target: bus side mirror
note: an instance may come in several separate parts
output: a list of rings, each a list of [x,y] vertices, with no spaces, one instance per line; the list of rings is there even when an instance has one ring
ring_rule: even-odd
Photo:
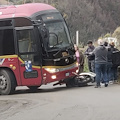
[[[43,26],[42,30],[43,36],[44,38],[48,38],[49,33],[48,29],[47,29],[45,24],[43,24]]]
[[[45,29],[43,32],[43,37],[46,38],[48,37],[48,33]]]
[[[41,23],[42,24],[36,24],[34,25],[38,26],[39,31],[41,34],[43,39],[46,38],[50,37],[49,36],[49,31],[46,27],[46,25]]]

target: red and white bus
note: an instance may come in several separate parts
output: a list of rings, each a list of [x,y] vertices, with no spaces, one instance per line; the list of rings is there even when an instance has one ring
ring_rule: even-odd
[[[17,86],[26,86],[31,89],[36,89],[43,84],[54,82],[64,83],[68,84],[70,79],[74,76],[73,72],[77,72],[78,67],[76,61],[75,53],[73,44],[70,38],[68,29],[64,20],[58,10],[51,6],[46,4],[40,3],[33,3],[31,4],[26,4],[14,6],[6,6],[0,7],[0,94],[7,95],[13,93]],[[26,68],[32,65],[29,72]],[[25,62],[30,64],[26,66]]]

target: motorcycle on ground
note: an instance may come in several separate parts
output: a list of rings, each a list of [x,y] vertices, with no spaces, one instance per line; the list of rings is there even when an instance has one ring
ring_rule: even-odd
[[[92,72],[85,72],[81,73],[72,73],[75,74],[75,77],[67,82],[66,81],[66,86],[68,87],[72,87],[79,86],[77,87],[83,86],[87,86],[88,83],[96,81],[95,80],[96,74]],[[73,79],[74,79],[74,80],[73,81]]]

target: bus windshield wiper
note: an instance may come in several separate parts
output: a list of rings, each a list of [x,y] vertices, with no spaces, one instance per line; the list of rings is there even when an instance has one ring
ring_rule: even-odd
[[[52,55],[55,56],[60,52],[62,52],[60,51],[64,49],[62,48],[60,48],[59,51],[58,51],[54,54]]]

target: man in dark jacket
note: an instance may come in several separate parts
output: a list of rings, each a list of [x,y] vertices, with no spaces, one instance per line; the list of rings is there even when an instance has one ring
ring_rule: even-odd
[[[105,83],[105,87],[109,86],[108,85],[107,70],[107,50],[105,46],[104,47],[104,42],[100,39],[98,42],[99,46],[95,48],[95,51],[94,49],[93,53],[95,56],[95,66],[96,80],[96,84],[95,88],[96,88],[100,87],[101,75],[103,76],[103,80]]]
[[[107,74],[108,82],[111,81],[112,71],[112,51],[110,47],[108,46],[108,42],[105,42],[104,45],[106,48],[108,52],[107,55]],[[103,82],[104,82],[104,81],[103,80]]]
[[[120,51],[116,48],[114,47],[115,45],[113,41],[110,45],[112,53],[112,73],[111,80],[113,81],[117,81],[117,69],[120,64]]]
[[[86,51],[85,50],[85,55],[87,55],[88,61],[88,65],[90,73],[91,72],[95,72],[95,64],[94,60],[95,58],[94,54],[91,54],[95,48],[92,42],[93,41],[88,41],[87,45],[88,43],[88,47]]]

